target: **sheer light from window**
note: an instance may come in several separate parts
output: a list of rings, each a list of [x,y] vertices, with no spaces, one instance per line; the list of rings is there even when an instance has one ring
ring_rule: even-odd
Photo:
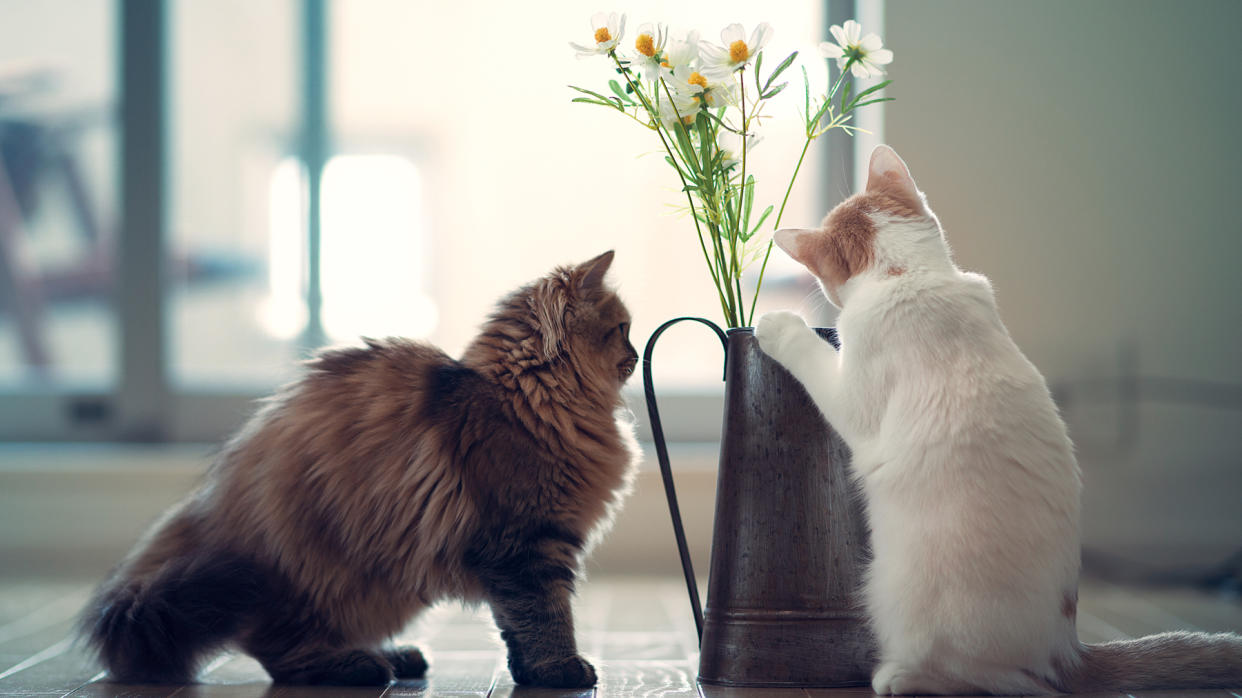
[[[326,332],[335,341],[354,341],[361,335],[380,337],[392,335],[427,337],[438,322],[437,308],[425,291],[424,254],[425,237],[420,174],[413,163],[399,155],[336,155],[325,165],[321,190],[321,284],[324,298],[323,319]],[[269,266],[270,297],[263,307],[263,326],[275,336],[295,336],[306,324],[304,271],[306,266],[306,245],[300,213],[303,209],[305,182],[295,162],[291,158],[280,164],[272,175],[271,202],[271,242]]]

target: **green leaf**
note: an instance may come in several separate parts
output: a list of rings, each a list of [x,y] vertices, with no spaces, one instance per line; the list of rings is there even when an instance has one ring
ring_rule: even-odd
[[[753,205],[754,191],[754,184],[755,180],[753,175],[748,175],[743,193],[743,207],[742,224],[740,228],[744,234],[749,228],[749,222]]]
[[[859,108],[867,105],[881,102],[892,101],[896,101],[896,98],[876,98],[878,99],[870,100],[865,102],[859,103],[855,103],[851,105],[851,109],[855,110]]]
[[[864,90],[857,95],[855,99],[860,98],[884,88],[893,82],[890,80],[886,80]]]
[[[827,94],[827,98],[830,102],[841,87],[845,86],[846,82],[845,80],[841,80],[841,81],[834,84],[832,90]]]
[[[843,107],[843,112],[848,111],[858,106],[857,103],[863,98],[885,87],[891,83],[891,80],[887,80],[866,89],[854,96],[853,100],[849,104],[849,106]]]
[[[750,231],[752,235],[757,232],[764,222],[774,210],[774,205],[768,205],[762,213],[758,221]]]
[[[599,93],[589,90],[571,85],[569,85],[570,88],[581,93],[594,97],[602,101],[609,101],[611,99]]]
[[[624,102],[632,105],[636,104],[616,80],[610,80],[609,85],[614,94]]]
[[[722,203],[724,212],[725,229],[730,232],[737,230],[736,217],[736,207],[731,204],[731,197],[727,197]],[[728,239],[732,239],[731,233]]]
[[[678,147],[682,155],[683,160],[687,161],[695,172],[698,173],[698,160],[695,155],[695,151],[685,127],[680,121],[674,123],[674,132]]]
[[[813,128],[818,128],[818,126],[825,113],[831,108],[831,100],[826,100],[819,108],[813,119],[809,119],[808,122]]]
[[[572,99],[570,102],[594,104],[603,106],[623,112],[626,110],[617,100],[613,99],[602,101],[586,97],[578,97]]]
[[[755,67],[754,72],[756,80],[757,87],[762,64],[763,60],[763,52],[761,51],[756,57]]]
[[[762,92],[766,92],[767,90],[778,76],[792,64],[799,52],[795,51],[788,56],[774,71],[767,79],[764,84]]]
[[[740,131],[731,127],[724,123],[720,114],[722,114],[724,110],[720,110],[717,114],[713,114],[709,111],[704,110],[699,113],[704,114],[718,126],[732,133],[741,135]]]
[[[779,84],[766,93],[760,95],[761,98],[766,99],[773,97],[778,94],[782,91],[788,86],[789,82],[785,82]]]
[[[809,76],[805,66],[801,66],[804,82],[804,108],[803,115],[809,118],[810,114],[810,99],[809,95],[810,91],[809,82]]]
[[[695,123],[700,141],[699,156],[703,171],[710,171],[711,148],[713,141],[708,132],[709,122],[707,116],[701,111],[696,118]]]
[[[842,113],[846,112],[846,105],[852,92],[853,86],[853,81],[851,81],[845,85],[845,89],[841,94],[841,99],[840,104]]]

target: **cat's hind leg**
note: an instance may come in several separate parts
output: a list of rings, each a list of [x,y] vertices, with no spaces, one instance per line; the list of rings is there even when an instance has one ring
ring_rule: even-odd
[[[941,676],[918,667],[911,667],[892,661],[881,663],[874,675],[872,685],[873,691],[878,695],[947,695],[979,693],[973,686]]]
[[[417,648],[412,646],[403,646],[399,647],[381,649],[382,656],[392,667],[396,679],[418,679],[424,677],[428,669],[429,665],[421,651]]]
[[[874,693],[881,696],[892,695],[901,695],[906,693],[906,686],[912,673],[911,669],[894,662],[883,662],[876,670],[872,682],[872,688]]]
[[[326,650],[308,652],[304,651],[280,657],[255,656],[276,683],[307,685],[371,686],[384,686],[394,679],[394,668],[384,656],[378,652],[360,649],[338,651]]]
[[[192,680],[202,660],[234,637],[248,620],[265,593],[265,584],[261,574],[245,559],[229,554],[201,551],[163,563],[151,576],[137,578],[119,577],[106,583],[88,605],[82,620],[85,633],[114,679],[125,682],[183,682]]]
[[[1058,692],[1054,687],[1031,672],[1010,667],[1001,668],[983,663],[968,662],[949,669],[942,667],[911,667],[894,662],[884,662],[878,667],[872,682],[873,691],[879,695],[1044,695]]]
[[[241,640],[241,648],[260,662],[276,684],[382,686],[392,681],[395,673],[393,665],[382,652],[368,647],[358,647],[347,639],[326,613],[320,612],[302,595],[287,589],[285,593],[274,599]]]

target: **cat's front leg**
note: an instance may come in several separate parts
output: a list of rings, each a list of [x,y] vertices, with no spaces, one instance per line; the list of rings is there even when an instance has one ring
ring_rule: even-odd
[[[511,553],[503,559],[489,561],[478,568],[494,616],[508,651],[510,673],[517,684],[564,688],[585,688],[595,685],[597,678],[594,667],[577,653],[570,602],[576,573],[572,567],[533,551]]]
[[[806,386],[817,385],[831,378],[825,374],[831,373],[836,355],[836,349],[808,326],[802,317],[792,311],[773,311],[762,316],[756,326],[755,335],[761,349],[787,369],[800,382]]]

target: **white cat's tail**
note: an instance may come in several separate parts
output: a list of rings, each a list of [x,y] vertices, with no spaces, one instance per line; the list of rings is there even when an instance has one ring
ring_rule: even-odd
[[[1068,692],[1126,691],[1152,689],[1181,689],[1242,688],[1242,636],[1229,633],[1212,634],[1187,632],[1169,632],[1135,639],[1081,646],[1078,663],[1061,671],[1061,689]]]

